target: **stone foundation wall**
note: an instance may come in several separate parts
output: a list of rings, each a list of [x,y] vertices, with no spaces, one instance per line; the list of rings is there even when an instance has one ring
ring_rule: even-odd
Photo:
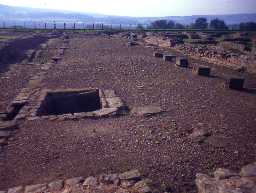
[[[64,180],[59,180],[53,181],[49,183],[40,184],[14,187],[9,189],[5,191],[0,191],[0,193],[41,193],[45,192],[50,193],[106,193],[147,193],[155,191],[153,185],[152,181],[143,177],[138,170],[132,170],[127,172],[119,174],[103,174],[96,177],[91,176],[86,178],[82,177],[77,177]]]

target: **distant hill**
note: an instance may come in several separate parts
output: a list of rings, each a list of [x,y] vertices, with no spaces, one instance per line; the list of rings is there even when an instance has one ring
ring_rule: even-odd
[[[2,5],[0,3],[0,21],[2,22],[15,21],[20,22],[29,21],[52,22],[52,21],[63,22],[76,22],[93,23],[116,24],[128,24],[132,25],[143,24],[149,24],[153,21],[159,19],[168,19],[173,20],[182,24],[189,24],[195,21],[196,18],[201,17],[206,17],[208,20],[216,18],[224,19],[227,24],[237,24],[243,22],[247,22],[252,21],[256,22],[256,14],[244,14],[222,15],[215,15],[181,16],[154,17],[135,17],[113,16],[90,13],[80,13],[76,12],[55,10],[18,7]]]

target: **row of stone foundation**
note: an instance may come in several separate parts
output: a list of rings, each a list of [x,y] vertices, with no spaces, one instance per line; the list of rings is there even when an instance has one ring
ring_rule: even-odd
[[[47,183],[23,186],[19,186],[11,188],[5,191],[0,191],[0,193],[41,193],[45,192],[50,193],[71,193],[75,192],[88,193],[99,193],[97,192],[106,193],[112,192],[119,193],[151,193],[155,192],[162,193],[168,193],[172,187],[161,187],[155,183],[151,180],[144,177],[141,174],[138,170],[133,170],[119,174],[103,174],[96,177],[91,176],[86,178],[82,177],[77,177],[64,180],[58,180]],[[212,175],[197,173],[195,182],[197,187],[198,193],[256,193],[256,162],[251,164],[244,166],[239,173],[226,169],[220,168],[215,171]]]

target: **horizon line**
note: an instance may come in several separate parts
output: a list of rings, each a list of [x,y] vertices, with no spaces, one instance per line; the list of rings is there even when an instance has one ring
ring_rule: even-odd
[[[211,14],[206,14],[208,15],[203,14],[181,15],[175,15],[157,16],[135,16],[117,15],[111,15],[101,13],[89,12],[84,11],[84,12],[72,10],[56,9],[51,8],[33,7],[15,5],[11,5],[0,3],[0,5],[6,6],[9,7],[23,8],[32,9],[38,9],[43,11],[60,12],[65,12],[81,14],[92,14],[102,16],[122,17],[139,18],[158,18],[175,17],[192,17],[209,16],[219,16],[236,15],[241,15],[241,14],[245,15],[249,15],[256,14],[256,12],[250,13],[245,13],[243,12],[239,13],[235,13]]]

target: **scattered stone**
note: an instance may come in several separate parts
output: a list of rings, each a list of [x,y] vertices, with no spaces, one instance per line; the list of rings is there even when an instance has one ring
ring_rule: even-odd
[[[83,186],[92,187],[93,187],[97,186],[98,182],[97,183],[97,178],[91,176],[91,177],[86,178],[83,184]]]
[[[163,54],[158,52],[154,52],[153,55],[155,57],[159,58],[163,58]]]
[[[198,189],[198,193],[218,193],[217,180],[213,179],[215,178],[211,178],[207,175],[203,174],[200,174],[200,173],[196,175],[196,185]]]
[[[238,176],[238,174],[234,172],[227,169],[222,168],[218,168],[214,173],[214,175],[215,179],[220,180],[229,178],[234,176]]]
[[[227,84],[228,88],[236,90],[243,90],[244,88],[244,81],[246,81],[242,78],[231,78],[228,82],[227,80]]]
[[[126,188],[132,187],[136,182],[135,180],[122,180],[121,183],[121,187]]]
[[[102,109],[101,109],[97,111],[94,112],[95,116],[98,117],[104,117],[116,115],[116,114],[118,110],[117,108],[104,108]]]
[[[156,106],[150,105],[148,106],[136,107],[132,108],[131,113],[132,115],[137,116],[151,116],[157,114],[163,113],[163,111],[161,107],[160,106]]]
[[[64,183],[63,180],[57,180],[59,181],[55,181],[48,184],[49,190],[50,191],[59,191],[64,187]]]
[[[119,178],[122,180],[137,180],[141,178],[141,175],[139,171],[137,170],[133,170],[126,172],[119,175]]]
[[[45,184],[36,184],[38,185],[34,185],[26,186],[25,189],[25,193],[41,193],[46,191],[47,189],[47,185]]]
[[[83,177],[74,177],[76,178],[67,179],[65,182],[65,184],[71,187],[76,185],[82,183],[84,179]]]
[[[246,177],[256,177],[256,161],[255,163],[247,165],[243,167],[242,168],[240,174],[241,176]]]
[[[138,192],[143,193],[148,193],[152,192],[152,191],[148,184],[148,180],[142,180],[138,182],[134,185],[134,187]]]
[[[118,178],[118,174],[102,174],[104,175],[100,175],[99,181],[102,183],[107,184],[113,184],[118,185],[120,181],[119,176]]]
[[[115,91],[113,90],[107,89],[109,90],[104,90],[104,94],[106,98],[111,98],[116,97]]]
[[[8,193],[23,193],[23,187],[21,186],[17,186],[19,187],[10,188],[8,191]]]
[[[207,67],[200,67],[193,69],[193,73],[198,75],[201,76],[208,76],[206,77],[210,76],[211,68]]]
[[[190,136],[190,138],[194,140],[199,143],[205,142],[204,141],[205,139],[211,135],[212,134],[208,131],[202,128],[198,129],[199,128],[195,128]]]

